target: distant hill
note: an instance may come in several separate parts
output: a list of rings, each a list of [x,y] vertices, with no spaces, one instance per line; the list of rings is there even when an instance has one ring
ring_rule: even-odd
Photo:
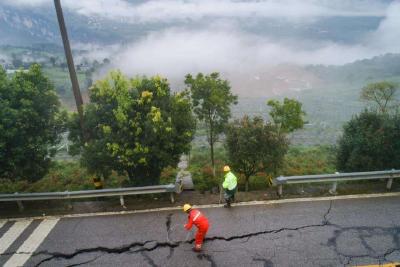
[[[236,19],[237,30],[268,37],[275,40],[294,40],[298,39],[326,41],[331,41],[336,43],[349,44],[354,43],[370,31],[377,28],[384,17],[374,16],[356,16],[352,17],[334,16],[320,17],[313,23],[302,23],[285,19],[268,18],[268,17],[243,18]],[[220,23],[220,18],[206,17],[202,20],[191,20],[164,22],[153,21],[144,23],[128,23],[123,17],[119,20],[113,20],[98,16],[85,16],[64,7],[64,16],[71,39],[74,43],[121,44],[134,41],[152,32],[174,27],[185,27],[193,30],[198,29],[207,29],[211,23]],[[47,42],[61,44],[55,10],[53,5],[49,4],[30,7],[26,4],[25,8],[4,4],[0,2],[0,45],[28,45]],[[133,0],[127,0],[135,5],[145,1]]]
[[[267,100],[272,98],[279,99],[286,97],[295,98],[302,102],[307,114],[307,119],[308,123],[303,130],[296,132],[292,137],[292,142],[296,144],[308,145],[323,144],[335,144],[337,139],[341,134],[343,124],[366,107],[366,103],[361,101],[359,96],[362,87],[369,83],[382,80],[388,80],[400,83],[400,54],[387,54],[369,59],[361,60],[341,66],[307,66],[302,68],[303,77],[313,77],[308,83],[314,85],[310,88],[304,87],[300,90],[282,90],[280,94],[272,94],[255,97],[251,97],[251,92],[247,95],[242,95],[237,106],[233,107],[233,113],[235,117],[240,117],[244,114],[257,115],[268,118],[268,108],[266,104]],[[295,80],[297,76],[298,72],[289,71],[291,72],[280,73],[289,80]],[[313,84],[312,81],[319,81]],[[268,87],[267,83],[264,87]]]
[[[400,76],[400,54],[387,54],[378,56],[368,59],[359,60],[342,66],[310,66],[305,68],[315,74],[318,78],[322,80],[336,83],[339,82],[351,84],[358,83],[363,83],[378,79],[389,79],[393,77]]]
[[[33,44],[44,43],[52,43],[61,44],[61,39],[55,10],[53,6],[38,7],[27,9],[0,4],[0,45],[18,45],[29,46]],[[109,44],[118,42],[122,43],[131,41],[143,36],[147,32],[164,27],[170,26],[158,24],[133,26],[122,21],[118,22],[96,17],[86,17],[74,12],[70,12],[65,8],[64,15],[70,39],[75,42],[84,43],[88,43]]]

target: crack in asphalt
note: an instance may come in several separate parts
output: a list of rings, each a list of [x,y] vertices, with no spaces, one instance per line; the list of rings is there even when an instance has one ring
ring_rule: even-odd
[[[345,266],[350,265],[353,260],[361,258],[368,258],[376,260],[379,262],[384,261],[389,261],[387,258],[389,255],[397,251],[400,251],[400,243],[399,239],[400,231],[400,227],[342,227],[335,225],[338,229],[334,231],[334,236],[328,240],[327,245],[329,247],[333,247],[334,253],[340,257],[344,258],[344,263],[341,259],[341,263]],[[356,254],[347,254],[340,251],[338,243],[338,238],[343,234],[348,232],[355,233],[360,240],[360,244],[362,244],[363,249],[367,250],[370,253]],[[386,250],[386,252],[379,254],[373,249],[369,246],[367,242],[366,237],[372,237],[375,236],[389,236],[393,238],[394,248],[390,248]]]
[[[158,267],[158,266],[153,260],[146,252],[142,251],[141,254],[145,259],[148,264],[153,267]]]
[[[272,261],[268,259],[262,258],[258,257],[260,258],[254,257],[252,260],[256,262],[262,262],[264,263],[263,267],[273,267],[274,265]]]
[[[140,247],[136,250],[130,252],[134,253],[152,251],[157,249],[166,247],[174,249],[182,244],[188,243],[190,244],[194,242],[194,239],[186,241],[168,242],[158,242],[154,240],[141,242],[136,242],[120,247],[114,248],[102,247],[98,247],[82,249],[77,250],[70,254],[54,252],[49,252],[45,251],[34,253],[33,256],[44,255],[50,256],[40,261],[35,267],[39,266],[46,262],[50,261],[54,259],[71,259],[81,254],[95,252],[99,252],[111,254],[120,254],[128,252],[133,248]],[[203,240],[207,241],[211,241],[220,240],[229,242],[235,240],[247,238],[248,240],[253,237],[261,235],[270,234],[274,234],[279,233],[285,231],[296,231],[309,228],[318,227],[322,227],[326,226],[331,225],[327,217],[331,211],[332,207],[332,200],[328,209],[323,216],[323,220],[322,223],[290,228],[291,227],[284,227],[279,229],[262,231],[244,234],[235,236],[227,237],[216,236],[212,237],[207,237]],[[166,226],[168,231],[170,229],[172,213],[167,216]],[[151,243],[154,243],[154,245],[150,247],[145,246]]]
[[[337,254],[344,257],[348,259],[344,265],[346,266],[350,265],[353,260],[359,258],[369,258],[377,260],[380,265],[383,261],[390,262],[387,258],[389,255],[397,251],[399,251],[400,253],[400,248],[391,248],[384,253],[379,255],[374,256],[369,254],[355,255],[351,255]]]
[[[171,229],[171,222],[173,214],[171,213],[167,215],[166,220],[166,226],[167,234],[167,238],[169,237],[169,233]],[[173,247],[169,247],[169,254],[167,256],[167,260],[168,260],[172,257],[174,253],[174,249]]]
[[[211,263],[211,267],[217,267],[217,266],[211,255],[210,255],[203,253],[199,253],[201,254],[197,255],[197,258],[201,260],[205,259],[207,261]]]
[[[223,240],[228,242],[233,240],[246,238],[250,239],[252,237],[260,235],[269,234],[274,234],[279,233],[285,231],[296,231],[309,228],[318,227],[323,227],[331,225],[333,225],[327,218],[327,217],[330,213],[332,208],[332,201],[330,201],[330,205],[327,211],[323,216],[324,219],[323,219],[322,223],[318,224],[307,225],[303,226],[290,228],[291,227],[284,227],[279,229],[273,230],[268,230],[250,233],[241,235],[228,237],[229,238],[216,236],[214,237],[206,237],[205,240],[206,241]],[[191,240],[189,242],[191,243],[195,240]]]
[[[82,249],[77,250],[74,252],[69,254],[63,253],[53,252],[41,251],[43,252],[34,253],[33,256],[46,255],[51,256],[41,260],[38,264],[34,265],[37,267],[44,263],[54,259],[71,259],[81,254],[96,252],[108,253],[109,254],[120,254],[128,252],[133,248],[140,247],[140,248],[134,251],[135,253],[145,251],[152,251],[159,248],[166,247],[176,247],[179,245],[166,242],[157,242],[153,240],[151,241],[139,242],[135,242],[125,246],[114,248],[102,247],[98,247]],[[146,245],[154,242],[154,246],[150,247],[146,247]]]
[[[333,205],[333,201],[331,199],[328,210],[327,211],[324,215],[323,218],[324,218],[323,223],[327,224],[326,225],[330,224],[329,219],[327,217],[330,213],[332,209]]]
[[[166,225],[167,233],[170,231],[171,226],[171,222],[172,216],[174,214],[171,213],[167,215]]]
[[[65,266],[68,267],[72,267],[79,266],[85,264],[91,263],[95,261],[104,255],[102,254],[100,255],[99,255],[92,259],[84,262],[73,264]]]
[[[383,227],[344,227],[334,224],[329,221],[329,216],[332,210],[333,201],[331,201],[329,207],[323,216],[323,220],[318,224],[305,225],[297,227],[284,227],[277,229],[260,231],[227,237],[220,236],[206,237],[205,240],[210,242],[219,240],[229,242],[233,240],[245,239],[244,242],[248,242],[252,237],[280,233],[286,231],[297,231],[310,228],[330,226],[335,227],[334,236],[328,240],[327,245],[333,247],[333,250],[341,262],[345,267],[358,258],[367,258],[374,259],[380,262],[387,261],[389,256],[394,253],[400,251],[400,227],[385,228]],[[43,251],[32,254],[34,256],[44,255],[49,256],[37,263],[36,267],[55,259],[71,259],[81,254],[97,252],[103,253],[100,256],[105,254],[140,253],[151,266],[157,266],[146,252],[153,251],[160,248],[169,248],[170,252],[167,258],[171,258],[176,248],[184,244],[192,244],[194,239],[185,241],[161,242],[153,240],[141,242],[136,242],[116,248],[100,247],[81,249],[69,254],[65,253]],[[355,255],[343,253],[339,250],[338,239],[345,231],[356,231],[360,240],[360,244],[369,252],[376,255],[364,254]],[[394,248],[390,248],[382,254],[377,254],[368,244],[366,238],[376,236],[388,235],[393,238]],[[205,260],[211,263],[211,266],[217,266],[213,258],[209,255],[203,252],[197,256],[200,260]],[[273,266],[272,261],[261,257],[254,256],[253,261],[259,261],[264,262],[264,266]],[[171,228],[172,214],[168,214],[166,220],[166,224],[167,234]],[[79,266],[88,262],[72,265],[70,266]],[[19,254],[27,254],[23,252]],[[89,261],[96,260],[96,258]]]

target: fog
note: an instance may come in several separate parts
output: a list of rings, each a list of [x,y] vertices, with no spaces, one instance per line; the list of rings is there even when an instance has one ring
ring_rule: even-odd
[[[279,40],[239,30],[233,22],[227,21],[204,28],[195,30],[184,27],[169,28],[159,32],[154,32],[122,49],[111,58],[113,64],[111,68],[118,68],[129,74],[145,74],[150,75],[161,74],[172,79],[181,79],[186,73],[219,71],[225,73],[256,73],[272,65],[283,64],[292,64],[305,65],[312,64],[341,65],[360,59],[369,58],[386,53],[400,53],[400,45],[400,3],[393,3],[385,10],[385,17],[380,23],[378,29],[373,29],[355,43],[347,44],[332,41],[297,39]]]
[[[106,57],[111,60],[111,64],[101,71],[95,78],[99,78],[110,69],[120,69],[128,75],[151,75],[160,74],[174,81],[182,82],[184,75],[188,73],[219,71],[229,77],[240,75],[254,77],[274,66],[285,64],[302,66],[311,64],[340,65],[383,54],[400,52],[400,1],[359,0],[353,1],[337,0],[327,1],[306,0],[302,1],[288,0],[243,1],[223,0],[216,1],[201,0],[126,1],[122,0],[71,0],[63,2],[63,7],[71,12],[75,12],[83,16],[106,19],[112,22],[128,24],[139,29],[142,25],[162,25],[127,44],[121,44],[117,39],[114,45],[104,46],[96,44],[71,43],[74,49],[85,49],[88,53],[77,57],[77,63],[84,57],[101,60]],[[362,33],[350,42],[345,42],[339,38],[320,38],[318,34],[322,36],[325,30],[321,21],[330,18],[378,18],[377,26],[368,25],[359,29]],[[242,25],[243,22],[255,22],[259,28],[271,21],[283,22],[285,27],[278,23],[275,32],[284,31],[289,27],[296,33],[296,29],[314,29],[316,34],[312,37],[304,35],[288,34],[283,38],[257,28],[250,30]],[[5,4],[23,8],[34,6],[51,6],[53,1],[47,0],[5,0]],[[339,33],[346,30],[347,24],[340,24]],[[347,20],[349,24],[355,21]]]

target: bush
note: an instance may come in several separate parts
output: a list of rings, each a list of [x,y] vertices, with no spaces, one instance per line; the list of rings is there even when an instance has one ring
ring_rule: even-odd
[[[217,146],[214,152],[215,157],[216,175],[215,179],[212,174],[212,168],[210,164],[209,155],[209,148],[204,148],[196,147],[192,149],[190,161],[189,171],[191,172],[194,185],[196,190],[203,192],[207,191],[212,190],[213,187],[219,187],[223,180],[223,175],[222,168],[226,163],[226,153],[224,148],[220,146],[220,147]]]
[[[9,179],[0,179],[0,193],[9,193],[22,192],[26,191],[27,188],[29,188],[29,184],[28,182],[24,180],[20,181],[15,181],[15,182]]]
[[[160,180],[160,184],[168,184],[172,183],[174,184],[176,180],[177,172],[178,174],[178,169],[170,166],[165,168],[164,168],[162,172],[161,173]]]
[[[213,177],[213,173],[212,168],[209,164],[208,166],[203,167],[200,171],[192,173],[193,182],[196,190],[197,190],[203,193],[206,191],[212,190],[214,188],[219,188],[219,185],[222,183],[223,175],[221,171],[216,171],[216,177]]]
[[[24,181],[13,182],[7,179],[0,179],[0,193],[29,192],[47,192],[66,191],[87,190],[94,189],[93,176],[89,175],[86,169],[81,167],[79,163],[71,161],[73,162],[54,162],[50,168],[49,173],[44,177],[38,181],[33,183],[29,183]],[[113,172],[104,182],[104,188],[115,188],[120,187],[128,180],[126,176],[119,175]]]
[[[400,116],[390,116],[386,114],[378,114],[373,112],[365,111],[360,114],[349,121],[344,127],[344,132],[339,142],[337,157],[337,168],[341,171],[345,172],[362,171],[374,171],[400,168]]]
[[[328,146],[324,146],[304,147],[299,146],[295,147],[291,147],[288,153],[285,157],[284,165],[282,171],[282,175],[288,176],[299,175],[309,175],[316,174],[333,173],[336,171],[335,164],[335,148]]]

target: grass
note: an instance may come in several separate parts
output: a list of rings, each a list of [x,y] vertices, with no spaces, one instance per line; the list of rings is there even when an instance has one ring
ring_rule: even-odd
[[[290,148],[285,158],[284,165],[280,173],[285,176],[302,175],[323,174],[334,173],[336,172],[335,163],[335,151],[333,147],[329,146],[317,146],[309,147],[299,146],[295,146]]]

